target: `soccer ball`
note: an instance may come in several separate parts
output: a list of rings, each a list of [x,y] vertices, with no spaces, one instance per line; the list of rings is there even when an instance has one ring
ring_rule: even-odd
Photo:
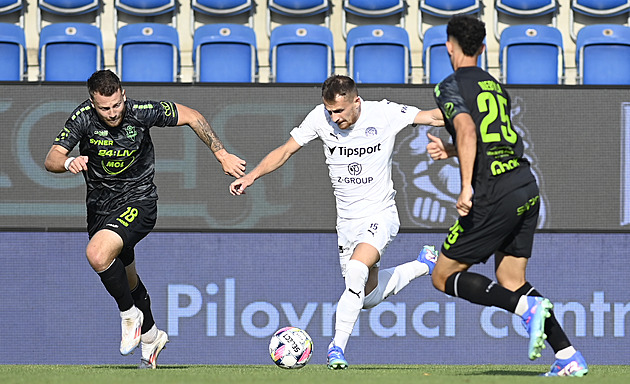
[[[272,359],[278,367],[289,369],[298,369],[304,367],[308,362],[312,356],[313,344],[312,340],[306,331],[295,327],[284,327],[275,332],[270,341],[269,346],[269,351]]]

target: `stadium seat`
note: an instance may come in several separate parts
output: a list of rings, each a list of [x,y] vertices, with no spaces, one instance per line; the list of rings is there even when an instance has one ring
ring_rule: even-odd
[[[19,12],[18,19],[18,23],[21,28],[24,29],[24,22],[25,0],[0,0],[0,15],[7,15]]]
[[[172,14],[170,25],[175,28],[177,28],[177,0],[115,0],[114,5],[113,20],[114,18],[114,31],[117,32],[119,28],[119,12],[120,12],[140,18],[142,23],[147,22],[146,18],[149,17],[155,18],[158,16],[170,13]]]
[[[268,0],[266,17],[267,23],[267,32],[268,38],[271,34],[272,15],[275,14],[291,17],[292,19],[299,18],[303,18],[316,15],[323,14],[323,21],[326,27],[330,28],[330,16],[331,4],[329,0]]]
[[[424,36],[423,53],[422,57],[424,72],[424,83],[434,84],[438,83],[453,72],[452,64],[446,47],[447,35],[446,31],[447,25],[437,25],[426,30]],[[482,69],[487,69],[487,55],[485,49],[483,54],[479,56],[478,64]]]
[[[17,81],[24,80],[27,72],[27,61],[25,31],[18,25],[7,23],[0,23],[0,81]]]
[[[576,12],[588,20],[587,24],[602,24],[601,21],[608,23],[614,23],[613,18],[619,17],[623,15],[623,23],[630,26],[630,0],[572,0],[569,15],[569,25],[571,38],[576,41],[577,37],[576,26]]]
[[[444,24],[446,24],[448,20],[446,19],[458,14],[480,14],[482,10],[482,5],[480,0],[419,0],[418,21],[418,34],[421,40],[423,40],[424,33],[422,28],[423,22],[423,14],[425,13],[432,16],[444,19]]]
[[[368,18],[372,20],[378,19],[378,24],[384,24],[384,18],[395,15],[399,15],[399,18],[398,22],[400,27],[405,28],[405,22],[406,4],[404,0],[344,0],[342,8],[342,29],[343,37],[346,38],[348,31],[347,13],[364,18]],[[368,24],[376,24],[371,22]]]
[[[311,24],[289,24],[278,26],[272,30],[270,41],[270,55],[269,59],[271,71],[270,81],[281,83],[321,83],[332,74],[334,67],[334,58],[333,35],[329,28],[323,26]]]
[[[409,37],[406,30],[397,26],[385,25],[366,25],[353,28],[348,32],[347,40],[346,61],[349,75],[358,83],[409,83],[411,79],[411,55]]]
[[[200,82],[255,82],[258,74],[258,66],[256,36],[254,30],[248,26],[236,24],[208,24],[196,29],[193,41],[193,61],[195,77],[195,81]]]
[[[598,24],[583,27],[577,33],[576,50],[577,84],[616,85],[630,85],[630,27],[614,24]]]
[[[179,80],[180,66],[180,55],[179,38],[177,30],[169,25],[154,23],[138,23],[125,25],[119,29],[116,42],[116,62],[117,72],[122,81],[151,82],[175,82]]]
[[[85,81],[97,70],[103,69],[104,65],[102,36],[99,28],[93,25],[84,23],[55,23],[43,27],[40,34],[39,51],[39,76],[41,81]]]
[[[97,27],[100,27],[100,20],[101,4],[100,0],[38,0],[38,8],[37,17],[38,31],[41,31],[43,19],[42,12],[46,12],[60,16],[71,16],[69,17],[95,12],[94,22]],[[80,22],[79,20],[75,20],[75,22]]]
[[[505,15],[519,18],[526,19],[525,24],[550,24],[548,23],[540,23],[533,20],[538,19],[542,16],[551,14],[551,18],[550,22],[552,26],[557,28],[557,14],[559,7],[558,0],[495,0],[494,11],[494,35],[498,42],[501,38],[501,34],[499,30],[500,16]]]
[[[551,26],[531,24],[533,25],[517,25],[506,27],[501,34],[500,41],[499,61],[501,72],[502,81],[508,84],[562,84],[564,77],[564,59],[563,38],[560,30]]]
[[[196,21],[196,13],[200,13],[206,15],[223,18],[244,14],[248,14],[247,23],[250,28],[254,28],[254,17],[253,19],[254,3],[252,0],[191,0],[190,22],[191,32],[194,36]]]

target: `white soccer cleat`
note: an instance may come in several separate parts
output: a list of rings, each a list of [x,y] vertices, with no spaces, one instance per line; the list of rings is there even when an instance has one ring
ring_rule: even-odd
[[[121,323],[122,332],[122,336],[120,346],[120,353],[123,355],[128,355],[133,353],[134,349],[139,345],[141,338],[141,329],[144,318],[143,313],[139,310],[137,311],[138,315],[136,317],[128,318],[122,318]]]
[[[138,367],[140,369],[156,369],[157,365],[157,359],[160,353],[165,347],[165,346],[169,341],[167,333],[161,330],[158,330],[158,334],[154,342],[150,343],[142,343],[141,347],[142,351],[142,356],[140,364]]]

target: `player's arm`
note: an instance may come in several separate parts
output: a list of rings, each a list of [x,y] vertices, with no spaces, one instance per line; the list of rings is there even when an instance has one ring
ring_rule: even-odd
[[[225,149],[222,143],[206,119],[198,111],[180,104],[176,104],[178,115],[177,126],[188,125],[213,153],[222,166],[225,174],[230,175],[237,178],[243,176],[245,172],[246,161],[242,160],[238,156],[228,153]]]
[[[68,155],[70,151],[61,145],[53,144],[46,157],[44,164],[47,171],[55,173],[62,173],[68,171],[72,172],[74,174],[87,170],[88,156],[69,157]]]
[[[444,122],[442,113],[439,107],[431,110],[420,111],[415,117],[413,122],[414,124],[434,126],[444,126]]]
[[[240,179],[233,181],[229,188],[232,195],[239,195],[243,194],[246,188],[253,184],[255,180],[265,175],[274,171],[279,168],[295,153],[302,147],[291,136],[286,143],[270,152],[252,171]]]
[[[473,194],[472,185],[472,180],[474,165],[477,149],[477,140],[476,125],[470,114],[466,113],[459,113],[454,117],[453,122],[456,133],[457,153],[460,165],[461,185],[461,191],[456,206],[458,213],[462,216],[467,215],[472,207],[472,198]]]

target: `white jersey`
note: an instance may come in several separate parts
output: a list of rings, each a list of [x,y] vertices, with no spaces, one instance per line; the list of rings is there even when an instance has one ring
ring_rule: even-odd
[[[391,176],[393,152],[396,134],[411,123],[420,111],[417,107],[398,104],[384,99],[379,102],[361,100],[361,110],[359,119],[354,125],[344,130],[340,129],[331,119],[323,104],[318,105],[306,117],[299,127],[292,129],[291,135],[301,147],[317,138],[322,139],[324,151],[335,196],[338,217],[347,219],[362,218],[381,211],[395,204],[394,198],[396,193]]]

